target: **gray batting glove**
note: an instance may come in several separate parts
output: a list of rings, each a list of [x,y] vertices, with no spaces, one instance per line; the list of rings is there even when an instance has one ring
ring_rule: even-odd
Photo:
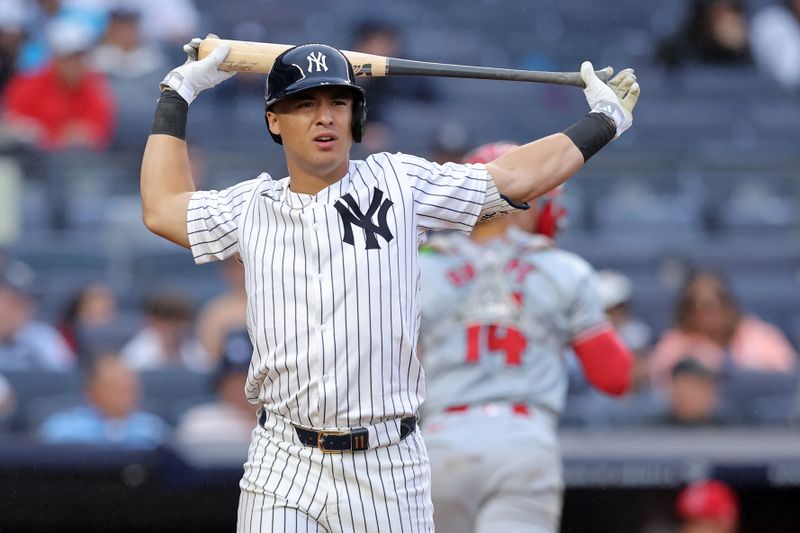
[[[603,113],[612,118],[616,125],[616,137],[618,137],[632,125],[633,119],[632,112],[637,102],[640,93],[640,89],[632,69],[625,69],[619,73],[606,84],[597,77],[591,62],[585,61],[581,66],[581,76],[586,86],[584,92],[591,111]],[[608,68],[612,74],[613,69]]]
[[[226,42],[214,50],[205,58],[201,60],[197,60],[199,48],[202,39],[194,38],[182,48],[187,52],[187,62],[169,72],[160,84],[162,90],[169,88],[173,89],[185,100],[190,104],[197,96],[202,91],[213,87],[233,76],[235,72],[222,71],[218,68],[225,59],[229,51],[229,46]],[[217,38],[215,34],[209,34],[208,37]]]

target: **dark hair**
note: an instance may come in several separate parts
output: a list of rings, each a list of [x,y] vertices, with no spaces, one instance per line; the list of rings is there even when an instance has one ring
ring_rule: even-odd
[[[745,6],[741,0],[696,0],[686,33],[687,37],[697,46],[698,50],[701,54],[709,54],[717,52],[717,46],[712,37],[709,17],[712,10],[716,7],[722,5],[728,6],[744,16],[746,16],[746,11]]]
[[[708,270],[698,270],[690,273],[685,282],[681,290],[675,309],[675,323],[682,329],[686,331],[692,331],[693,327],[690,323],[690,316],[694,309],[694,298],[692,293],[694,286],[700,279],[707,278],[711,278],[717,282],[717,289],[716,293],[722,304],[728,308],[734,315],[733,328],[734,329],[739,320],[740,312],[738,303],[725,277],[719,273]],[[729,335],[734,335],[732,330]]]
[[[691,4],[680,30],[660,43],[656,51],[657,58],[669,67],[675,67],[686,61],[711,62],[725,64],[735,64],[749,61],[749,50],[732,50],[719,45],[715,40],[711,30],[710,14],[716,6],[729,6],[743,16],[747,16],[746,5],[740,0],[694,0]]]
[[[670,373],[672,379],[685,375],[691,375],[708,379],[716,379],[717,376],[716,372],[712,370],[693,357],[689,356],[682,359],[673,366]]]
[[[145,301],[143,307],[144,312],[149,317],[170,320],[192,320],[194,315],[194,311],[192,303],[186,296],[176,293],[160,293],[149,296]]]

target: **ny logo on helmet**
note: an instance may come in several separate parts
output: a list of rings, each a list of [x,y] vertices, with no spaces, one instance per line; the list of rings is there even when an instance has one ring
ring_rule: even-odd
[[[328,71],[328,67],[326,65],[326,56],[321,52],[312,52],[307,56],[308,63],[308,67],[307,69],[309,73],[314,72],[314,67],[316,67],[316,72]]]
[[[365,234],[366,249],[379,249],[380,247],[376,234],[381,236],[388,243],[394,238],[387,222],[388,209],[394,204],[391,200],[383,198],[383,191],[374,187],[374,194],[366,213],[362,213],[356,201],[351,194],[345,194],[334,204],[334,208],[338,211],[343,222],[344,228],[343,242],[355,246],[352,225],[354,224],[362,228]],[[378,224],[373,223],[372,218],[377,213]]]

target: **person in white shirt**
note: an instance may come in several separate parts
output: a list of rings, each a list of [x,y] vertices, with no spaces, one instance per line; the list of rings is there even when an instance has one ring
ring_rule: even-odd
[[[787,89],[796,90],[800,87],[800,0],[785,0],[782,5],[771,5],[760,10],[753,18],[751,26],[751,46],[756,65]]]
[[[121,350],[122,357],[131,368],[137,371],[171,368],[184,368],[199,372],[211,371],[212,366],[206,353],[192,329],[194,313],[191,302],[181,294],[157,294],[148,298],[144,306],[146,324]]]

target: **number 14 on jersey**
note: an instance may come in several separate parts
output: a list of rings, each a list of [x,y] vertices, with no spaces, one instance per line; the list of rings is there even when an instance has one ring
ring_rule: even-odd
[[[520,331],[514,328],[495,325],[489,325],[473,324],[466,329],[466,345],[467,349],[466,358],[468,363],[478,363],[483,356],[490,355],[504,355],[506,366],[521,366],[522,355],[527,346],[527,340]]]

